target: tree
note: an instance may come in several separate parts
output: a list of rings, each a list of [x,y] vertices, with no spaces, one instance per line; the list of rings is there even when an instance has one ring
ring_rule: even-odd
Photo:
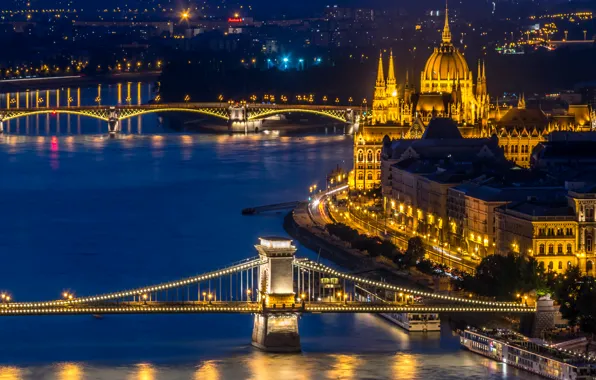
[[[404,264],[409,267],[414,266],[420,260],[424,258],[425,252],[424,243],[420,237],[413,237],[408,240],[408,246],[406,252],[405,251]]]
[[[464,289],[482,295],[494,297],[498,299],[507,300],[516,299],[517,294],[535,290],[540,294],[545,294],[549,292],[543,267],[535,259],[517,255],[512,252],[505,256],[501,255],[492,255],[484,258],[478,266],[474,276],[464,276],[464,280],[462,285]]]
[[[579,324],[582,331],[588,332],[593,334],[596,333],[596,301],[596,285],[593,277],[582,276],[579,267],[572,267],[567,270],[563,276],[557,276],[554,282],[555,292],[555,299],[560,303],[560,311],[563,317],[569,321],[570,325],[574,325]]]

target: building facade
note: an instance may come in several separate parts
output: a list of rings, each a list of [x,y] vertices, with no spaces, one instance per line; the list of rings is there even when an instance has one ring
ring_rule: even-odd
[[[499,104],[498,100],[493,104],[488,93],[485,63],[479,61],[476,76],[472,73],[464,56],[453,43],[449,23],[448,12],[446,10],[441,42],[428,59],[420,75],[419,90],[411,83],[407,71],[405,83],[399,84],[396,79],[396,64],[393,54],[389,54],[388,70],[386,77],[383,55],[380,56],[372,103],[372,114],[365,117],[354,139],[354,169],[350,177],[351,188],[362,190],[379,186],[382,178],[380,154],[385,136],[391,139],[419,139],[424,133],[429,122],[434,118],[450,118],[456,122],[462,136],[469,138],[478,138],[496,135],[507,159],[522,167],[529,167],[532,151],[539,144],[547,140],[549,133],[556,131],[589,131],[596,127],[596,113],[587,105],[571,105],[566,109],[556,113],[545,112],[540,107],[534,108],[527,107],[525,97],[521,96],[516,107]]]
[[[594,275],[594,266],[596,262],[594,246],[594,241],[596,234],[596,220],[595,216],[596,202],[596,188],[592,186],[583,186],[576,188],[578,184],[568,185],[571,189],[567,193],[566,201],[543,201],[531,200],[515,203],[497,208],[496,213],[497,237],[497,253],[504,254],[510,252],[529,255],[536,258],[547,270],[562,273],[572,266],[579,266],[581,271],[590,275]]]

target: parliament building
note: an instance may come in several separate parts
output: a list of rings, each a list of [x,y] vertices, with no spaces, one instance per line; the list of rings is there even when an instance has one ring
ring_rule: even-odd
[[[381,160],[383,141],[387,135],[390,140],[403,139],[418,139],[422,137],[430,121],[435,118],[450,118],[456,123],[463,138],[485,138],[496,135],[507,159],[522,167],[529,167],[531,154],[535,146],[546,140],[551,131],[591,131],[596,124],[596,114],[586,105],[570,105],[566,112],[547,114],[540,109],[526,107],[525,97],[521,96],[516,107],[492,102],[488,92],[485,63],[479,61],[475,75],[471,70],[464,56],[452,42],[447,9],[441,42],[428,59],[420,76],[419,89],[411,82],[407,74],[404,85],[398,85],[396,78],[395,60],[393,54],[389,53],[386,77],[383,55],[380,55],[372,105],[372,115],[366,117],[354,139],[354,168],[350,178],[351,188],[364,190],[379,186],[381,182]]]

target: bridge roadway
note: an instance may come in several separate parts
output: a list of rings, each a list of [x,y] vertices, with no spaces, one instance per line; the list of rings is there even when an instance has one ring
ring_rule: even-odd
[[[186,103],[158,103],[142,105],[113,105],[43,107],[21,108],[7,108],[0,111],[0,121],[7,121],[22,117],[44,114],[67,114],[90,117],[106,121],[115,117],[119,120],[124,120],[133,117],[151,113],[174,112],[184,112],[197,113],[231,121],[235,119],[248,121],[262,119],[273,115],[287,113],[298,112],[316,114],[332,118],[344,122],[350,122],[350,112],[362,113],[362,107],[294,104],[262,104],[230,105],[226,103],[210,103],[188,102]]]
[[[296,313],[312,314],[325,313],[481,313],[534,313],[536,309],[529,307],[494,307],[472,306],[438,306],[419,304],[406,304],[402,302],[313,302],[299,303],[285,307],[278,305],[263,306],[261,302],[207,302],[203,301],[173,302],[159,301],[155,302],[132,302],[81,304],[66,304],[62,306],[57,306],[30,308],[21,308],[3,304],[0,308],[0,316],[88,315],[127,314],[209,314],[218,313],[251,314],[260,313],[273,314]]]

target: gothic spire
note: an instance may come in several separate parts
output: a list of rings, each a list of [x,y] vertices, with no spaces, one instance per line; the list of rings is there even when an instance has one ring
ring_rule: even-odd
[[[451,34],[449,25],[448,6],[447,2],[446,0],[445,17],[445,22],[442,35],[442,39],[443,43],[451,43]]]
[[[395,84],[396,82],[394,64],[394,60],[392,50],[390,51],[389,66],[388,71],[387,84]]]
[[[379,87],[385,86],[385,80],[383,70],[383,60],[382,51],[380,54],[378,68],[378,72],[377,76],[376,85]]]
[[[524,109],[526,108],[525,95],[526,94],[522,93],[521,96],[518,101],[518,109]]]

